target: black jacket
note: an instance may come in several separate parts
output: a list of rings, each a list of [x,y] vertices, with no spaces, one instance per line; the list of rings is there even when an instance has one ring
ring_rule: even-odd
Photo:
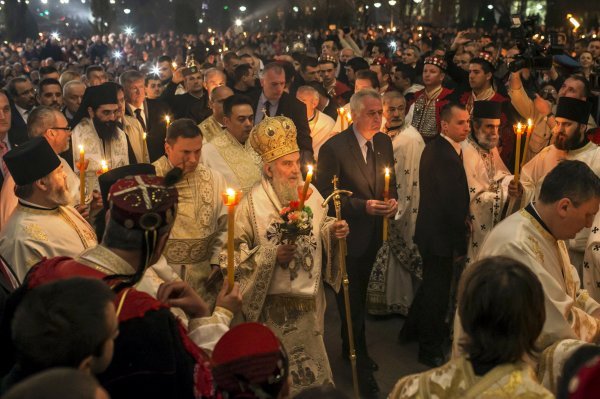
[[[149,154],[150,162],[154,162],[165,154],[164,146],[166,135],[166,125],[165,116],[169,115],[172,121],[174,120],[174,116],[168,104],[162,100],[156,99],[145,99],[144,108],[147,137],[147,145]],[[132,113],[128,105],[126,108],[126,114],[135,117]]]
[[[350,197],[342,196],[342,218],[347,221],[350,227],[350,233],[347,239],[349,256],[360,257],[368,247],[371,240],[376,240],[378,247],[382,240],[382,217],[367,215],[366,210],[366,201],[370,199],[383,200],[384,182],[384,170],[388,166],[392,174],[390,178],[390,198],[397,198],[396,179],[394,172],[394,155],[391,139],[383,133],[377,133],[373,138],[376,168],[375,182],[369,180],[365,161],[351,124],[349,128],[331,138],[320,147],[318,165],[316,171],[316,186],[324,198],[330,195],[333,190],[332,179],[335,174],[338,178],[338,188],[350,191],[354,194]],[[330,215],[335,216],[334,204],[330,204],[329,209]]]
[[[433,255],[443,257],[450,257],[467,254],[467,227],[466,223],[469,213],[469,197],[467,180],[462,160],[452,145],[443,136],[439,135],[425,147],[421,157],[419,174],[420,186],[420,196],[419,209],[416,223],[415,240],[421,254]]]

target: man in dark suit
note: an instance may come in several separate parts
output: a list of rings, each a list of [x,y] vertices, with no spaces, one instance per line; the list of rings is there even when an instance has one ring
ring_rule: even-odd
[[[166,122],[165,118],[167,115],[172,118],[169,107],[166,103],[158,99],[152,100],[146,98],[145,76],[137,71],[134,70],[123,73],[120,77],[120,82],[124,89],[126,104],[126,114],[136,118],[140,123],[143,129],[147,134],[147,141],[148,153],[151,163],[164,155],[164,146],[166,135]]]
[[[469,114],[463,105],[449,103],[442,108],[440,116],[441,120],[441,134],[436,136],[425,148],[422,154],[420,164],[420,196],[419,211],[416,223],[415,240],[423,260],[423,281],[415,297],[402,333],[406,339],[416,332],[419,343],[419,361],[431,367],[438,367],[445,362],[445,345],[449,335],[449,329],[446,320],[449,310],[449,301],[454,269],[462,262],[467,252],[467,239],[470,232],[469,211],[469,197],[467,181],[462,159],[461,143],[470,134]]]
[[[332,181],[334,174],[339,180],[339,188],[353,191],[352,197],[342,197],[342,215],[351,228],[347,241],[348,252],[346,261],[349,280],[351,312],[359,371],[359,383],[363,397],[369,397],[376,394],[379,390],[372,373],[378,368],[376,363],[370,358],[367,351],[365,330],[366,298],[367,286],[376,254],[382,243],[382,223],[384,217],[392,218],[397,212],[396,178],[393,174],[394,157],[391,139],[386,135],[379,132],[382,118],[382,105],[380,95],[374,90],[367,89],[354,94],[350,102],[354,123],[350,127],[327,141],[320,149],[318,166],[316,170],[316,187],[325,198],[333,191]],[[344,353],[348,353],[348,341],[343,291],[337,295],[338,308],[341,317],[343,348]],[[389,201],[383,201],[385,167],[393,171],[390,180]],[[334,209],[330,206],[330,214],[334,215]]]
[[[191,65],[186,67],[177,69],[173,74],[172,80],[168,83],[159,99],[167,103],[173,112],[172,120],[183,118],[188,118],[192,119],[198,124],[211,115],[212,111],[208,104],[208,96],[203,87],[203,78],[202,73],[196,65]],[[186,93],[182,94],[175,94],[180,83],[183,83]]]
[[[36,99],[35,90],[32,83],[27,78],[20,76],[10,80],[7,85],[7,89],[11,102],[11,127],[8,135],[12,145],[18,145],[23,143],[28,140],[27,129],[27,120],[29,113],[36,104]]]
[[[260,82],[263,90],[257,92],[251,99],[255,113],[255,125],[259,123],[266,116],[285,116],[289,118],[294,122],[297,132],[297,143],[300,150],[300,161],[302,166],[303,176],[306,170],[305,166],[314,162],[312,142],[307,116],[306,107],[304,104],[288,93],[284,92],[285,82],[285,72],[283,67],[277,63],[270,63],[265,66]]]
[[[10,136],[11,116],[12,111],[7,94],[2,90],[0,90],[0,190],[4,182],[5,174],[8,174],[8,170],[3,163],[3,157],[9,150],[13,148],[15,144]]]

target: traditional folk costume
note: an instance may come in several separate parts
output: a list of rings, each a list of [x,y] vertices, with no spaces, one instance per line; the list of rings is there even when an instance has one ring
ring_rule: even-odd
[[[474,399],[488,398],[493,399],[504,398],[508,399],[517,398],[527,399],[538,398],[551,399],[555,396],[538,383],[533,369],[527,363],[523,362],[504,364],[497,366],[482,376],[476,375],[471,364],[465,357],[461,356],[440,367],[422,373],[404,377],[397,382],[388,399],[432,398],[445,399],[457,398]]]
[[[407,316],[418,282],[422,276],[422,261],[416,245],[413,241],[419,204],[419,165],[421,154],[426,145],[423,138],[413,126],[405,122],[401,127],[383,130],[392,139],[395,161],[395,174],[397,181],[398,203],[398,212],[394,220],[389,220],[389,249],[388,258],[378,257],[371,273],[367,295],[367,304],[369,313],[379,315],[395,313]]]
[[[489,150],[482,147],[477,141],[474,133],[466,140],[462,142],[463,160],[469,188],[470,202],[470,218],[472,225],[472,230],[467,255],[467,265],[475,260],[485,238],[493,228],[500,222],[502,211],[508,199],[508,185],[513,177],[500,157],[497,147]],[[494,119],[501,120],[501,108],[499,103],[491,101],[476,101],[473,113],[474,118]]]
[[[565,339],[574,339],[596,343],[600,337],[600,320],[591,315],[600,308],[600,304],[591,298],[586,290],[580,289],[580,280],[575,267],[571,264],[565,242],[554,238],[544,225],[533,204],[529,204],[526,208],[510,216],[496,227],[486,239],[478,257],[480,259],[491,256],[506,256],[523,263],[539,278],[543,288],[545,300],[546,320],[537,344],[540,349],[544,349],[558,341]],[[459,322],[455,322],[455,345],[462,341],[464,334]]]
[[[333,84],[325,88],[328,95],[331,99],[336,105],[336,107],[344,106],[348,102],[346,97],[350,94],[351,90],[347,85],[336,79]],[[339,63],[333,56],[329,55],[321,55],[318,60],[319,64],[326,63],[332,63],[337,70]]]
[[[202,161],[205,166],[220,173],[225,179],[227,186],[247,193],[253,185],[261,179],[262,162],[259,156],[254,150],[248,140],[243,144],[238,141],[234,136],[225,129],[208,143],[202,147]]]
[[[203,121],[198,125],[201,131],[203,138],[203,142],[207,143],[211,142],[214,138],[219,137],[225,131],[226,127],[224,126],[215,119],[214,115],[211,115]]]
[[[284,344],[290,360],[290,374],[292,378],[292,396],[303,389],[332,382],[332,375],[323,339],[325,300],[322,281],[328,282],[338,291],[342,279],[333,255],[335,247],[330,228],[335,220],[327,215],[327,209],[321,206],[323,199],[312,185],[313,194],[305,203],[313,212],[311,231],[308,235],[299,235],[295,241],[297,246],[295,258],[286,266],[278,265],[276,259],[277,247],[286,241],[281,228],[283,220],[280,214],[282,208],[289,205],[280,202],[269,179],[263,177],[242,200],[236,212],[236,225],[235,244],[237,267],[236,273],[243,297],[243,313],[247,321],[258,321],[264,323],[274,331]],[[295,127],[289,118],[275,117],[265,119],[253,129],[249,140],[266,163],[288,154],[298,152]],[[323,266],[322,251],[327,253],[327,269]]]
[[[406,118],[407,122],[411,124],[417,129],[427,143],[437,136],[441,128],[440,114],[442,107],[448,103],[448,96],[454,91],[440,86],[429,91],[425,89],[415,93],[413,102],[409,105],[409,109]],[[423,63],[437,66],[441,71],[445,72],[447,65],[443,59],[435,57],[427,57]]]
[[[596,175],[600,176],[600,147],[592,142],[588,142],[586,138],[579,147],[567,151],[559,149],[553,144],[545,148],[536,156],[523,166],[520,181],[523,187],[523,195],[521,206],[535,200],[539,195],[545,177],[561,160],[577,160],[585,163],[593,170]],[[560,97],[556,116],[577,122],[585,124],[589,115],[589,107],[586,102],[572,98]],[[583,228],[574,239],[569,240],[568,245],[571,261],[581,274],[584,255],[590,234],[590,228]]]
[[[43,207],[20,198],[17,207],[0,234],[0,252],[17,274],[18,278],[22,281],[30,268],[44,258],[65,255],[74,256],[85,249],[97,244],[96,236],[92,228],[72,206],[58,206],[51,208]],[[14,149],[5,155],[4,160],[17,185],[23,186],[34,182],[48,175],[60,166],[61,162],[44,137],[37,137]]]
[[[227,208],[223,205],[222,194],[226,189],[226,183],[221,174],[200,164],[194,172],[184,174],[180,180],[175,185],[179,195],[179,201],[176,219],[163,253],[169,264],[180,276],[199,292],[201,296],[210,303],[216,298],[218,287],[205,287],[206,282],[211,273],[211,265],[219,265],[219,254],[226,239],[227,227]],[[165,155],[153,163],[157,176],[164,176],[172,170],[173,166]]]
[[[143,397],[148,398],[215,398],[209,363],[209,356],[196,345],[203,345],[204,339],[215,342],[226,329],[215,338],[205,337],[209,330],[204,322],[198,321],[201,327],[195,327],[197,318],[191,321],[188,330],[170,313],[168,307],[150,296],[131,287],[145,270],[148,254],[153,253],[157,235],[165,232],[174,218],[174,207],[177,202],[177,190],[165,186],[162,178],[144,175],[128,177],[120,180],[112,186],[109,197],[111,204],[111,223],[115,223],[122,228],[149,238],[146,249],[141,255],[144,260],[137,271],[109,249],[99,246],[86,251],[76,260],[63,257],[44,260],[32,270],[27,282],[29,289],[54,280],[76,276],[103,279],[116,291],[115,305],[119,323],[119,335],[115,340],[114,356],[108,368],[96,377],[113,398]],[[116,272],[121,276],[110,279]]]

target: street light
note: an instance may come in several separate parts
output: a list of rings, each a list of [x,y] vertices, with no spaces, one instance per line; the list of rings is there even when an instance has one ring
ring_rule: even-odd
[[[381,7],[381,3],[377,2],[376,2],[372,5],[376,8],[380,8]]]
[[[124,31],[127,36],[131,36],[132,35],[134,31],[132,27],[126,26],[128,27],[125,27]],[[127,12],[126,14],[128,14]]]
[[[238,18],[238,19],[235,20],[235,26],[241,27],[242,25],[242,20]]]
[[[131,13],[131,10],[129,8],[125,8],[123,11],[125,15],[126,14],[127,15]]]
[[[492,4],[488,4],[487,7],[489,10],[493,10],[494,6]]]
[[[397,1],[395,0],[389,0],[388,3],[390,6],[395,6],[397,3]]]
[[[241,12],[245,12],[247,10],[246,6],[243,5],[239,7],[239,9]]]

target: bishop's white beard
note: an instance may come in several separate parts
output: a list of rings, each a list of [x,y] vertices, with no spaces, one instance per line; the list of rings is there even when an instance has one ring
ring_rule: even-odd
[[[271,184],[282,206],[286,206],[291,201],[298,201],[298,192],[297,187],[294,183],[293,186],[288,180],[284,178],[280,178],[274,175],[271,180]]]

